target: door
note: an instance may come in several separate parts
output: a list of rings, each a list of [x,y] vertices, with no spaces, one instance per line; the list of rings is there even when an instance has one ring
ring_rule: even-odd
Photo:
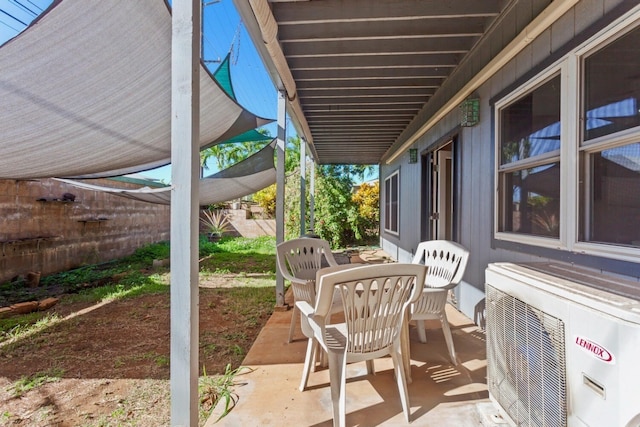
[[[435,150],[427,153],[423,156],[423,180],[422,205],[424,214],[422,218],[428,218],[428,222],[422,224],[421,240],[441,239],[454,240],[454,153],[454,141],[450,140]]]

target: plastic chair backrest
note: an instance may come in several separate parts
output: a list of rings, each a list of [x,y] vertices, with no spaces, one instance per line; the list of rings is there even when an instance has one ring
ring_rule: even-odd
[[[431,240],[422,242],[419,244],[413,259],[412,263],[425,265],[430,268],[427,273],[426,286],[431,287],[449,287],[457,285],[463,277],[467,263],[469,254],[468,250],[458,243],[446,240]]]
[[[367,265],[320,276],[319,291],[315,315],[325,317],[330,308],[334,289],[338,288],[343,304],[345,321],[347,328],[347,352],[360,354],[373,352],[389,347],[400,332],[403,316],[408,305],[420,296],[426,273],[426,268],[420,265],[399,263],[388,263],[390,264]]]
[[[322,262],[324,256],[329,265],[338,265],[326,240],[315,238],[296,238],[280,243],[277,247],[277,253],[279,261],[283,261],[278,264],[292,276],[299,279],[310,280],[315,280],[316,271],[323,267]]]

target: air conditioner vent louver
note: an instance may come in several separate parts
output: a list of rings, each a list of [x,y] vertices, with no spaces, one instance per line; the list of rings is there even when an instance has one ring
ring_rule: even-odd
[[[487,301],[487,347],[489,391],[492,396],[518,426],[531,426],[557,427],[567,426],[565,342],[565,327],[562,321],[512,296],[487,285],[486,289]]]

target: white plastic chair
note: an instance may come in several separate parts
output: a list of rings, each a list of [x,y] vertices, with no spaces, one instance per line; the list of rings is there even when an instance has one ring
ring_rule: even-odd
[[[416,321],[420,342],[426,343],[426,336],[424,320],[433,319],[440,320],[443,332],[448,348],[449,354],[454,365],[458,365],[450,328],[446,315],[445,309],[449,290],[454,288],[463,277],[466,267],[469,253],[467,249],[455,242],[444,240],[432,240],[419,243],[412,263],[426,265],[428,269],[425,285],[421,296],[418,301],[411,305],[411,319]]]
[[[329,267],[338,265],[330,249],[329,243],[325,240],[316,238],[297,238],[280,243],[277,247],[277,261],[278,267],[285,279],[291,282],[294,299],[294,303],[298,301],[305,301],[314,306],[316,298],[316,272],[323,267],[323,258]],[[290,327],[288,342],[291,342],[299,314],[298,308],[294,305]],[[334,311],[341,311],[341,306],[337,306]]]
[[[403,410],[407,421],[410,422],[408,393],[401,353],[401,329],[410,303],[420,296],[426,273],[426,267],[419,265],[394,263],[361,266],[337,271],[331,268],[318,272],[318,294],[315,308],[305,300],[296,303],[302,314],[302,328],[305,335],[311,338],[308,345],[300,388],[302,392],[306,387],[317,343],[328,355],[334,426],[344,426],[346,418],[346,363],[366,361],[368,372],[372,372],[372,360],[388,355],[392,358]],[[335,289],[339,290],[344,310],[345,323],[327,324]]]

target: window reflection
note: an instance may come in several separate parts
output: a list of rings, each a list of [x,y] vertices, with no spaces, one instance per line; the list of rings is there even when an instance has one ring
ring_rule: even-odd
[[[606,150],[589,155],[590,172],[592,184],[590,198],[590,234],[586,240],[596,242],[621,244],[640,247],[640,143],[632,144]]]
[[[559,150],[560,146],[560,77],[556,76],[530,93],[501,110],[500,116],[501,130],[501,165],[538,156],[547,153]]]
[[[560,162],[551,164],[502,174],[502,186],[504,193],[503,217],[501,221],[501,231],[529,234],[548,237],[559,237],[560,219],[560,185],[559,180]]]
[[[584,141],[640,125],[640,115],[638,109],[640,94],[640,55],[637,50],[640,45],[640,29],[636,29],[585,59],[584,63],[585,81],[583,114],[584,120]]]
[[[399,199],[399,190],[398,192],[399,184],[399,174],[396,172],[385,180],[385,219],[384,226],[385,230],[396,233],[398,232]]]

